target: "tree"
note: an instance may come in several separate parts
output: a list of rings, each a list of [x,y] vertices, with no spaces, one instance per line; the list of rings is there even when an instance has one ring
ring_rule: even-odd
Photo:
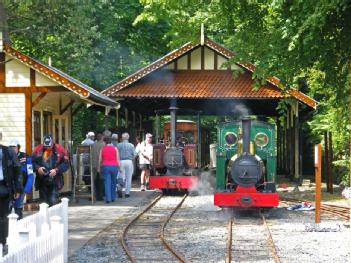
[[[349,130],[350,96],[350,84],[347,79],[350,74],[351,54],[351,2],[347,0],[318,0],[314,1],[294,0],[268,1],[264,0],[217,0],[187,1],[165,0],[154,1],[150,0],[143,0],[144,10],[135,22],[147,21],[156,23],[160,20],[168,18],[170,29],[167,34],[171,39],[168,45],[173,47],[194,39],[198,39],[200,24],[205,22],[207,35],[234,51],[235,55],[232,61],[251,62],[257,67],[252,77],[259,83],[264,82],[267,77],[272,75],[276,76],[281,80],[282,88],[293,86],[312,96],[319,102],[317,111],[313,113],[307,127],[313,140],[322,141],[322,135],[321,131],[326,129],[332,131],[336,155],[338,159],[349,160],[350,154],[348,148],[350,144]]]
[[[166,41],[163,37],[167,29],[167,24],[161,23],[155,26],[147,22],[143,22],[133,26],[133,22],[142,9],[142,7],[137,0],[107,1],[97,1],[89,0],[84,2],[59,0],[57,1],[29,0],[27,1],[1,1],[0,10],[0,22],[1,30],[6,29],[8,24],[12,45],[26,54],[45,62],[50,57],[52,58],[53,66],[63,71],[71,76],[96,89],[101,90],[116,82],[155,58],[166,53]],[[87,109],[82,109],[74,118],[72,130],[74,141],[80,142],[89,126],[95,130],[103,129],[103,120],[99,114],[94,114]]]

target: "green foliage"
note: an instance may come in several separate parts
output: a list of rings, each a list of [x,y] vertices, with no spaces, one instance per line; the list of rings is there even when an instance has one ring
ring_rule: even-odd
[[[343,186],[349,186],[350,184],[350,160],[339,160],[333,162],[333,166],[332,171],[334,182]]]
[[[142,10],[140,3],[136,0],[106,1],[69,1],[61,0],[55,1],[33,0],[25,1],[6,1],[2,3],[7,15],[11,40],[14,47],[39,60],[46,62],[51,56],[53,66],[96,89],[101,90],[111,85],[132,72],[166,53],[166,44],[167,40],[164,36],[168,28],[167,24],[161,22],[155,25],[143,21],[133,26],[134,20]],[[79,143],[84,139],[87,131],[91,130],[95,131],[104,129],[104,120],[103,113],[88,109],[82,109],[73,117],[72,134],[72,140]],[[115,127],[115,122],[113,117],[109,117],[109,127]]]
[[[313,97],[319,102],[317,111],[310,114],[310,121],[306,124],[302,123],[303,130],[309,132],[311,141],[318,142],[322,141],[322,131],[326,129],[332,131],[335,157],[338,161],[350,158],[349,147],[350,143],[349,128],[350,83],[348,77],[351,67],[351,2],[347,0],[317,0],[313,1],[297,0],[201,0],[148,0],[94,1],[46,1],[42,0],[8,1],[4,0],[3,4],[8,16],[8,23],[12,42],[15,47],[40,60],[45,61],[51,56],[54,66],[97,89],[105,88],[165,53],[171,48],[176,48],[190,41],[199,41],[201,24],[204,23],[206,35],[235,52],[234,61],[248,61],[256,65],[256,70],[252,77],[256,80],[256,89],[270,74],[280,78],[283,90],[288,85],[296,87]],[[95,116],[91,116],[87,113],[80,113],[86,115],[75,118],[73,130],[76,138],[83,136],[87,127],[96,121]],[[278,110],[283,113],[288,102],[284,101],[280,105]]]
[[[205,23],[206,35],[219,42],[235,52],[235,57],[231,60],[250,62],[257,66],[252,78],[256,80],[256,85],[263,83],[267,77],[273,75],[279,77],[282,84],[280,88],[284,89],[289,85],[300,89],[318,101],[318,107],[316,112],[310,114],[310,121],[306,125],[302,123],[303,130],[309,132],[310,140],[317,143],[322,141],[322,135],[324,130],[332,131],[335,157],[338,160],[345,160],[350,158],[350,127],[349,123],[350,109],[350,83],[348,79],[351,69],[351,2],[347,0],[317,0],[313,1],[297,0],[256,0],[252,1],[242,0],[187,1],[167,0],[143,0],[144,10],[138,17],[136,21],[147,21],[156,23],[162,19],[167,19],[171,30],[166,34],[170,39],[169,46],[174,47],[194,39],[198,39],[201,23]],[[278,111],[283,115],[289,102],[283,101],[279,106]]]

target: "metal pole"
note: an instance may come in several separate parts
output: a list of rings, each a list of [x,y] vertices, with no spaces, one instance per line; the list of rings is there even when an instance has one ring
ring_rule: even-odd
[[[319,145],[315,145],[315,186],[315,223],[320,223],[320,216],[321,198],[321,171],[322,153],[322,149],[321,144],[317,144]]]

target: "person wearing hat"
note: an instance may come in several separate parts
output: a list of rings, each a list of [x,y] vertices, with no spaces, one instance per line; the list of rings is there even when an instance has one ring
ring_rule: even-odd
[[[18,160],[16,154],[11,147],[6,147],[0,143],[0,242],[4,245],[6,243],[6,239],[8,235],[8,216],[10,212],[9,208],[11,199],[19,197],[23,190],[21,179],[21,165]],[[2,138],[0,133],[0,141],[1,143]]]
[[[59,200],[58,197],[58,191],[62,188],[64,183],[63,178],[63,173],[68,170],[69,166],[69,160],[67,152],[61,145],[54,143],[52,137],[49,135],[45,135],[43,139],[43,143],[39,145],[34,148],[32,156],[33,164],[33,169],[36,173],[35,186],[37,191],[39,189],[39,196],[42,202],[46,202],[50,206],[57,204]]]
[[[16,199],[15,200],[14,204],[15,212],[18,216],[18,220],[23,218],[23,205],[25,194],[27,194],[31,191],[33,184],[34,179],[33,176],[32,160],[31,157],[26,155],[26,153],[20,151],[20,146],[19,142],[15,139],[14,139],[9,142],[9,147],[12,148],[17,155],[17,157],[21,164],[22,180],[23,189],[23,193]]]
[[[136,151],[139,155],[139,164],[141,171],[142,169],[141,176],[141,191],[145,191],[145,186],[147,190],[149,187],[149,181],[151,166],[153,158],[153,157],[152,134],[148,133],[147,133],[145,137],[145,140],[139,144],[138,145]]]
[[[94,144],[95,134],[95,133],[91,131],[86,134],[86,139],[82,141],[82,143],[80,144],[85,145],[92,145]]]

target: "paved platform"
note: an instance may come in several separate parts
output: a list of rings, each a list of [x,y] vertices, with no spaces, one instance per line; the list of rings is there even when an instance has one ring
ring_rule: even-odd
[[[102,201],[98,201],[93,204],[87,199],[80,199],[79,204],[72,200],[69,203],[69,212],[68,216],[69,224],[68,257],[85,245],[88,241],[111,224],[116,220],[126,215],[132,211],[139,210],[152,199],[157,195],[157,191],[145,191],[141,192],[138,187],[139,184],[134,184],[129,198],[118,198],[115,202],[107,204]]]

